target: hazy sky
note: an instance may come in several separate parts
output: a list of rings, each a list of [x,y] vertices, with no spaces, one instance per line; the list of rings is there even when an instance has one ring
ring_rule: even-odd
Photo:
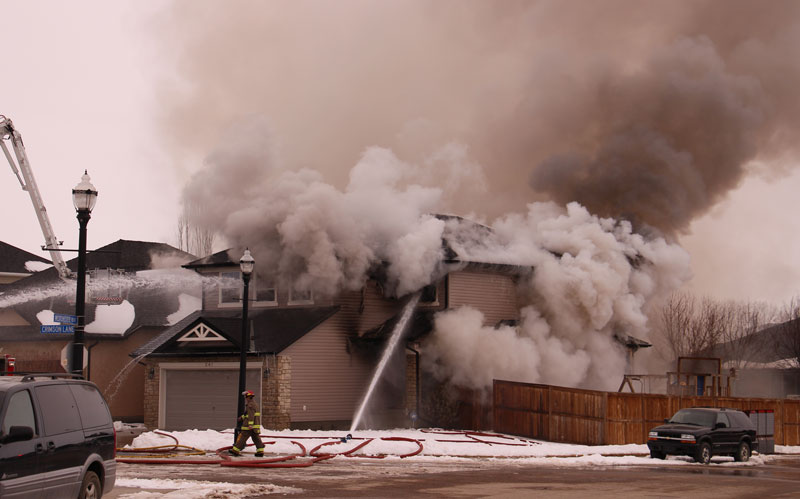
[[[86,168],[100,194],[89,227],[89,247],[97,247],[122,238],[175,244],[182,189],[231,124],[245,113],[264,113],[280,131],[285,160],[330,172],[332,184],[343,178],[369,145],[387,146],[412,161],[424,142],[457,139],[467,144],[493,184],[492,197],[483,211],[489,218],[546,197],[565,202],[580,194],[582,203],[607,215],[626,206],[606,201],[628,181],[640,185],[660,163],[651,156],[612,176],[591,179],[589,192],[574,183],[621,156],[618,145],[649,134],[636,126],[627,136],[614,127],[631,119],[650,119],[648,103],[658,100],[673,125],[666,127],[680,143],[715,142],[717,148],[688,149],[698,159],[730,167],[703,179],[706,190],[678,182],[648,194],[618,197],[642,207],[650,202],[659,209],[635,211],[634,218],[672,233],[692,255],[693,290],[716,297],[782,302],[800,293],[800,225],[794,209],[800,186],[796,157],[774,150],[760,157],[763,136],[748,131],[749,121],[771,122],[748,107],[772,89],[796,88],[796,61],[781,75],[755,84],[748,76],[769,74],[748,64],[747,49],[758,54],[760,33],[788,33],[785,38],[763,42],[779,47],[799,32],[796,24],[772,26],[779,14],[758,18],[732,8],[725,13],[742,21],[730,29],[746,33],[752,18],[754,41],[741,50],[720,25],[704,26],[710,2],[647,3],[664,9],[625,8],[631,2],[467,2],[463,10],[448,2],[349,2],[332,13],[317,8],[329,2],[240,2],[235,9],[227,2],[0,1],[0,31],[7,41],[0,87],[0,113],[12,119],[23,136],[33,170],[57,237],[69,248],[76,248],[78,227],[70,194]],[[2,158],[5,180],[0,183],[3,241],[39,255],[43,239],[30,200]],[[715,68],[708,78],[720,92],[698,92],[683,100],[661,76],[673,64],[688,72],[705,64]],[[777,117],[764,133],[777,143],[795,115],[777,112],[768,107]],[[752,156],[781,160],[780,166],[735,163]],[[688,156],[670,149],[659,156],[684,167]],[[464,201],[453,204],[466,215],[475,207]],[[586,157],[587,145],[602,140],[605,144]],[[671,207],[676,191],[689,201]],[[697,116],[685,111],[712,102]],[[594,100],[598,87],[608,93],[607,99]],[[658,99],[642,89],[658,89]]]

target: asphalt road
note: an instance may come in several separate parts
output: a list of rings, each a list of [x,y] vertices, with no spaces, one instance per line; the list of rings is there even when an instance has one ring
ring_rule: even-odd
[[[453,498],[489,497],[496,498],[537,497],[560,498],[589,497],[596,499],[628,497],[645,498],[763,498],[800,497],[800,456],[780,456],[766,464],[749,467],[732,467],[713,464],[677,466],[654,464],[606,468],[594,466],[584,468],[530,465],[503,459],[464,459],[456,461],[430,460],[421,461],[352,459],[328,461],[306,468],[270,469],[225,468],[206,465],[165,466],[161,465],[119,464],[118,475],[127,478],[163,478],[259,484],[264,486],[247,497],[273,497],[278,494],[299,497],[361,497],[390,498],[394,497]],[[113,498],[144,491],[138,488],[115,487],[106,497]],[[274,490],[273,486],[291,488]],[[166,490],[153,491],[164,495]]]

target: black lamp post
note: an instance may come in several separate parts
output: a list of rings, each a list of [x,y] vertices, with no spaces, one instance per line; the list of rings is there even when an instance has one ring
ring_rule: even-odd
[[[244,286],[242,300],[242,324],[241,331],[240,362],[239,379],[237,395],[238,404],[237,407],[237,418],[244,413],[244,398],[242,394],[245,390],[246,366],[247,351],[249,346],[248,323],[249,287],[249,283],[252,272],[254,268],[255,261],[247,248],[239,261]],[[234,441],[238,438],[240,424],[236,425]]]
[[[83,361],[85,314],[85,288],[86,266],[86,249],[87,227],[91,213],[97,198],[98,192],[91,183],[86,169],[80,183],[72,190],[73,202],[77,212],[77,217],[80,226],[79,233],[78,269],[77,279],[75,314],[77,318],[74,335],[72,355],[72,373],[81,375],[83,371]]]

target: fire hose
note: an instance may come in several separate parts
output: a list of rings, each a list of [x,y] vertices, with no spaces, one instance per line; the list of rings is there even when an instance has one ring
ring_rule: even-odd
[[[320,437],[313,437],[273,435],[262,437],[272,440],[264,442],[264,446],[275,444],[278,439],[290,439],[291,443],[298,447],[298,452],[275,457],[241,460],[234,460],[226,452],[231,446],[222,447],[213,451],[217,458],[205,458],[183,459],[183,457],[206,455],[206,451],[193,447],[181,445],[175,436],[155,430],[155,434],[173,439],[175,444],[137,448],[118,448],[116,452],[127,455],[116,457],[117,462],[136,464],[193,464],[218,465],[227,467],[279,468],[308,467],[322,461],[328,460],[338,456],[379,459],[386,458],[388,454],[379,454],[357,453],[375,441],[407,442],[416,444],[416,450],[396,456],[402,458],[416,456],[423,451],[422,440],[406,437],[350,437],[343,438],[321,443],[309,451],[297,440],[304,439],[320,440]],[[499,434],[467,431],[449,432],[438,430],[421,430],[425,433],[437,435],[464,435],[470,440],[433,439],[438,442],[459,443],[482,443],[488,445],[504,445],[525,446],[539,443]],[[322,447],[344,443],[351,440],[360,441],[353,447],[341,452],[322,452]],[[489,442],[479,437],[514,440],[514,442]],[[142,457],[135,456],[141,453]]]

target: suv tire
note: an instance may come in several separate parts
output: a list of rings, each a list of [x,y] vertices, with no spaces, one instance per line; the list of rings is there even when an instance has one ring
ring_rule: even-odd
[[[651,450],[650,453],[650,457],[656,459],[660,459],[662,460],[666,458],[666,454],[662,452]]]
[[[745,462],[749,460],[751,452],[749,443],[745,442],[741,442],[738,447],[737,451],[734,455],[735,461],[740,462]]]
[[[705,441],[700,444],[700,445],[696,454],[694,457],[695,461],[702,464],[709,464],[710,460],[712,456],[711,446],[709,442]]]
[[[100,499],[102,495],[102,490],[99,477],[94,471],[87,471],[82,483],[78,499]]]

